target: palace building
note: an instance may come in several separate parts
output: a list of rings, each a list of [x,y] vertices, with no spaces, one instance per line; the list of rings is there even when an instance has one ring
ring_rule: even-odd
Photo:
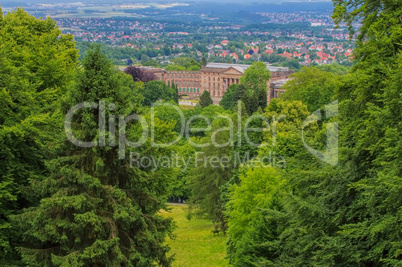
[[[177,85],[180,95],[187,95],[197,97],[201,95],[206,90],[210,92],[212,98],[221,98],[231,84],[238,84],[246,69],[252,65],[231,64],[221,63],[209,63],[199,71],[168,71],[159,69],[153,71],[159,79],[169,84],[175,83]],[[289,77],[292,71],[285,67],[276,67],[268,65],[267,66],[271,73],[271,79],[269,82],[268,103],[273,98],[277,98],[283,91],[281,86]]]

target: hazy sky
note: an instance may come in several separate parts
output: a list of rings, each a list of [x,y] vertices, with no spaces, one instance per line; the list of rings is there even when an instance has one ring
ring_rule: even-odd
[[[151,2],[149,3],[156,2],[162,2],[160,1],[167,2],[217,2],[213,0],[156,0],[152,1],[130,0],[113,0],[109,1],[105,0],[16,0],[3,0],[2,3],[12,3],[16,4],[21,3],[69,3],[77,2],[92,3],[120,3]],[[232,3],[230,2],[242,3],[246,3],[251,4],[252,2],[267,3],[271,3],[292,2],[296,1],[299,2],[309,2],[309,0],[253,0],[249,1],[239,0],[219,0],[219,2]],[[312,0],[315,2],[327,2],[331,0]]]

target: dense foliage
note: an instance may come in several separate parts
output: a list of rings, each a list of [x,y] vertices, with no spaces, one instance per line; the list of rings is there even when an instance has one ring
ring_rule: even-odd
[[[132,76],[134,81],[137,82],[142,81],[140,82],[146,83],[155,80],[157,80],[157,76],[153,73],[150,71],[143,68],[138,67],[134,66],[128,66],[124,71],[125,73],[130,75]]]
[[[162,169],[156,172],[146,168],[130,166],[129,162],[120,160],[122,153],[116,145],[117,134],[122,139],[122,128],[117,132],[111,128],[103,134],[99,130],[102,111],[83,109],[73,117],[71,134],[82,140],[89,141],[95,138],[101,143],[108,138],[112,147],[81,148],[70,143],[62,129],[63,119],[71,107],[82,102],[92,102],[99,106],[103,100],[107,107],[104,116],[115,114],[142,114],[146,118],[150,117],[148,110],[141,107],[143,84],[134,82],[132,78],[114,68],[98,50],[91,51],[82,63],[83,67],[78,69],[78,54],[71,36],[60,35],[60,31],[52,20],[38,20],[20,9],[1,17],[0,38],[1,67],[0,72],[1,91],[0,136],[1,150],[0,211],[0,265],[49,266],[87,266],[102,265],[149,266],[154,264],[168,266],[172,260],[165,255],[168,249],[164,244],[164,238],[171,230],[171,221],[158,215],[170,193],[170,182],[176,174],[175,169]],[[155,138],[160,141],[174,136],[172,124],[162,124],[156,119]],[[127,126],[124,136],[132,140],[138,139],[138,123]],[[171,154],[168,150],[149,151],[144,144],[143,155],[156,157]],[[173,98],[179,99],[175,92],[170,92]],[[129,157],[129,149],[123,156]]]
[[[226,109],[231,110],[236,107],[239,100],[241,100],[245,106],[247,113],[250,115],[257,111],[260,108],[265,109],[267,105],[267,98],[268,84],[270,80],[271,76],[270,72],[267,68],[265,64],[261,62],[256,62],[250,67],[246,70],[240,81],[240,84],[234,84],[230,86],[223,96],[222,100],[220,105]]]
[[[311,112],[313,112],[323,107],[332,101],[336,90],[340,86],[342,77],[334,73],[323,71],[315,67],[304,67],[301,71],[294,73],[289,77],[293,79],[286,83],[285,87],[286,91],[282,96],[283,99],[288,100],[299,100],[306,104]]]
[[[71,36],[65,35],[60,35],[61,31],[56,27],[55,22],[49,19],[43,20],[38,20],[29,15],[20,8],[4,16],[0,8],[0,163],[0,266],[5,261],[11,262],[17,258],[15,248],[15,234],[16,230],[8,220],[10,215],[38,200],[26,187],[31,181],[47,175],[44,161],[51,156],[51,148],[49,144],[60,129],[55,126],[55,100],[60,97],[71,84],[77,64],[78,54]]]
[[[190,110],[180,110],[177,85],[157,81],[153,74],[137,67],[128,67],[125,73],[116,69],[98,47],[87,48],[87,56],[80,62],[71,36],[63,35],[52,20],[35,19],[20,9],[5,15],[0,12],[0,266],[170,266],[173,258],[169,257],[165,237],[173,232],[173,223],[159,214],[168,199],[178,201],[189,200],[189,214],[208,218],[216,224],[216,231],[227,232],[227,253],[232,266],[402,266],[402,94],[401,90],[402,78],[402,10],[396,1],[335,1],[333,17],[336,23],[346,22],[354,34],[353,23],[361,19],[362,25],[354,55],[356,65],[350,69],[337,65],[302,68],[285,86],[287,93],[267,105],[268,83],[271,76],[264,63],[257,62],[247,69],[240,82],[227,89],[220,106],[215,106],[208,91],[204,92],[197,107]],[[207,60],[198,63],[191,58],[179,57],[167,69],[196,70],[205,65]],[[136,51],[143,65],[158,65],[143,51]],[[73,106],[85,102],[70,121],[65,121]],[[232,51],[243,46],[241,42],[229,42]],[[143,141],[137,148],[132,143]]]
[[[163,244],[165,235],[170,232],[171,223],[157,214],[164,206],[169,180],[169,171],[152,172],[133,166],[121,160],[121,152],[119,147],[104,147],[102,139],[115,140],[115,131],[100,131],[98,125],[102,125],[100,114],[111,115],[110,110],[86,106],[75,115],[72,122],[65,122],[67,135],[73,134],[80,140],[98,140],[98,146],[89,149],[77,144],[66,143],[62,146],[57,158],[50,160],[47,164],[50,174],[47,178],[32,181],[32,190],[42,199],[38,205],[25,210],[22,214],[13,217],[13,221],[23,232],[21,247],[22,261],[29,266],[87,266],[91,265],[122,266],[149,266],[156,262],[162,266],[168,266],[171,260],[166,257],[167,248]],[[97,49],[90,52],[83,62],[83,69],[78,76],[77,85],[68,91],[63,103],[65,113],[74,105],[85,102],[96,103],[107,106],[114,105],[112,110],[120,114],[138,114],[141,97],[137,85],[133,83],[130,77],[121,72],[116,73],[109,61]],[[136,129],[139,125],[132,125],[126,131],[126,136],[136,139]],[[169,127],[158,126],[164,135],[169,135]],[[165,152],[159,151],[152,156]]]
[[[200,105],[202,107],[206,107],[213,104],[213,101],[210,95],[210,92],[208,91],[204,91],[200,98],[199,106]]]
[[[269,153],[271,149],[286,158],[286,170],[268,169],[265,173],[247,166],[241,173],[239,183],[231,188],[227,208],[229,220],[229,256],[234,266],[402,266],[401,200],[402,184],[401,123],[402,108],[400,80],[402,28],[401,9],[396,2],[380,3],[376,1],[335,1],[334,17],[336,22],[346,21],[351,27],[353,22],[363,16],[363,24],[357,48],[354,53],[357,63],[350,73],[343,77],[313,68],[307,68],[294,75],[294,80],[285,85],[289,90],[283,97],[288,100],[302,100],[312,112],[322,107],[322,111],[313,114],[320,117],[318,125],[310,124],[311,129],[305,132],[307,145],[324,150],[326,132],[334,122],[334,118],[326,118],[329,102],[337,99],[339,103],[339,163],[335,166],[319,161],[307,153],[300,139],[302,134],[300,120],[307,117],[306,109],[280,108],[275,116],[283,114],[288,130],[281,128],[282,120],[277,126],[276,147],[260,148],[260,154]],[[268,113],[282,106],[285,102],[273,102],[268,108]],[[288,121],[296,114],[299,120]],[[264,137],[271,144],[271,135]],[[332,72],[341,72],[327,69]]]
[[[179,101],[178,88],[174,85],[171,87],[165,84],[163,81],[154,80],[149,82],[145,83],[144,87],[142,90],[142,95],[144,96],[143,105],[146,106],[150,106],[156,102],[159,101],[174,101],[176,104]]]

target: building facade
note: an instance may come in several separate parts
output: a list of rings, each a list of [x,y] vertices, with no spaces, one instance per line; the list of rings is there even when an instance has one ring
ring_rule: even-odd
[[[175,71],[155,70],[154,72],[158,77],[161,80],[168,84],[176,83],[180,95],[188,95],[192,97],[198,97],[205,91],[209,91],[212,98],[221,98],[228,88],[233,84],[240,84],[240,79],[244,74],[245,70],[251,66],[251,65],[217,63],[209,63],[199,71]],[[287,80],[292,71],[284,67],[276,67],[267,65],[267,67],[271,73],[271,79],[268,85],[269,90],[268,95],[268,103],[273,98],[278,98],[283,91],[281,87]]]

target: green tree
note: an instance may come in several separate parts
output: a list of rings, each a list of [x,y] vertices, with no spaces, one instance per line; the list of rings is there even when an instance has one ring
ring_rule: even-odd
[[[248,88],[247,89],[251,90],[251,94],[254,98],[253,104],[257,100],[257,105],[263,109],[267,106],[267,96],[266,92],[268,91],[268,84],[270,80],[271,76],[270,72],[265,64],[261,62],[256,62],[250,67],[245,71],[244,76],[241,76],[240,83],[244,85]],[[253,112],[257,111],[255,109]]]
[[[141,57],[141,63],[143,66],[146,62],[150,61],[150,57],[145,54],[142,54]]]
[[[71,35],[62,35],[55,22],[49,19],[43,20],[37,19],[20,9],[11,12],[4,16],[0,8],[0,155],[0,265],[13,264],[13,260],[18,258],[14,244],[19,239],[16,228],[9,221],[9,216],[21,209],[29,206],[38,199],[28,187],[29,181],[48,175],[44,161],[52,156],[50,143],[59,133],[60,128],[54,126],[58,116],[55,112],[56,101],[71,83],[77,64],[78,53]]]
[[[294,217],[293,213],[288,211],[288,202],[292,201],[292,195],[293,177],[300,175],[300,170],[304,170],[303,175],[310,169],[317,168],[317,161],[305,150],[300,136],[303,122],[309,114],[307,107],[299,101],[292,101],[274,100],[268,107],[264,116],[270,120],[271,130],[274,126],[276,133],[275,138],[272,131],[265,132],[264,143],[258,150],[258,158],[238,170],[239,181],[229,187],[229,199],[226,205],[229,229],[228,254],[231,264],[235,266],[261,266],[288,265],[281,261],[282,251],[289,249],[286,243],[282,243],[282,236],[287,234],[289,222]],[[311,130],[315,131],[318,125],[312,125]],[[294,193],[298,189],[295,185]]]
[[[228,252],[231,265],[236,266],[268,266],[273,264],[270,259],[275,257],[275,249],[278,249],[275,243],[278,234],[282,227],[286,225],[285,217],[281,212],[281,191],[284,190],[285,179],[283,178],[280,170],[273,168],[254,168],[250,166],[245,166],[240,171],[240,181],[239,185],[236,184],[230,188],[229,201],[226,206],[227,210],[229,231]]]
[[[401,142],[401,123],[402,108],[400,84],[401,80],[400,70],[402,61],[401,50],[402,23],[400,19],[401,10],[396,2],[360,1],[335,1],[334,19],[338,23],[345,20],[351,28],[354,21],[361,21],[362,25],[354,54],[357,63],[335,91],[339,104],[339,149],[339,163],[334,167],[311,158],[303,151],[300,141],[289,139],[286,146],[281,145],[281,138],[277,135],[277,144],[291,161],[293,167],[286,171],[286,181],[289,191],[282,200],[283,213],[286,217],[284,229],[273,242],[263,243],[267,252],[272,252],[262,258],[271,261],[263,264],[291,266],[401,266],[401,260],[401,204],[400,193],[402,189]],[[322,150],[326,147],[322,143],[326,138],[327,119],[317,124],[316,134],[312,135],[312,142]],[[276,107],[279,102],[275,102],[268,107],[268,111]],[[269,232],[277,229],[269,227]],[[350,28],[352,35],[354,30]]]
[[[171,89],[173,97],[173,101],[177,104],[179,103],[179,99],[180,99],[179,95],[178,88],[177,84],[173,81],[172,85],[168,87],[171,87],[172,91]]]
[[[148,60],[150,61],[145,61],[147,62],[143,63],[143,66],[148,66],[159,67],[159,62],[156,60]]]
[[[227,228],[223,202],[221,197],[222,193],[221,189],[230,179],[233,166],[222,158],[230,159],[230,155],[232,148],[229,124],[227,118],[220,118],[212,122],[211,131],[206,140],[214,140],[202,149],[201,148],[202,163],[198,162],[189,178],[189,188],[191,189],[190,206],[190,212],[203,217],[208,218],[215,222],[220,229],[225,232]]]
[[[210,105],[213,105],[213,101],[210,95],[209,91],[205,90],[201,96],[200,98],[200,102],[199,103],[202,108],[204,108]]]
[[[165,70],[170,71],[185,71],[186,69],[185,67],[177,65],[170,65],[166,66]]]
[[[200,65],[201,68],[206,66],[207,64],[208,63],[206,58],[204,56],[201,60]]]
[[[348,73],[349,69],[348,67],[335,63],[331,64],[321,65],[316,66],[316,68],[323,71],[330,72],[340,75],[345,75]],[[335,52],[335,49],[334,50]]]
[[[287,91],[280,97],[286,100],[297,100],[301,101],[308,106],[310,112],[313,112],[332,102],[334,96],[337,89],[341,84],[341,76],[335,74],[330,72],[323,71],[315,67],[304,67],[301,71],[294,73],[290,76],[292,79],[285,84],[284,89]]]
[[[226,91],[223,96],[221,101],[220,104],[224,109],[229,110],[233,109],[235,103],[233,97],[235,91],[237,90],[238,84],[232,84]]]
[[[31,188],[42,198],[39,204],[14,217],[14,223],[19,225],[25,232],[20,249],[24,263],[30,266],[151,266],[155,264],[168,267],[172,259],[165,256],[168,249],[164,244],[165,235],[171,231],[171,221],[158,215],[165,205],[171,175],[170,170],[154,170],[134,165],[131,168],[128,162],[118,159],[123,155],[128,157],[130,149],[122,154],[118,147],[112,144],[108,147],[102,146],[102,139],[115,140],[115,133],[109,130],[103,133],[100,129],[102,113],[108,118],[114,114],[139,114],[141,97],[138,85],[133,82],[131,77],[121,72],[115,72],[113,65],[97,50],[91,50],[83,62],[83,70],[79,73],[77,85],[68,92],[63,103],[64,113],[78,103],[86,102],[99,103],[100,107],[92,109],[86,108],[76,113],[71,123],[66,124],[67,134],[72,133],[80,140],[99,140],[99,146],[85,149],[65,141],[60,149],[59,156],[46,164],[52,173],[45,178],[32,181]],[[129,140],[138,140],[141,132],[139,123],[132,123],[125,131],[119,127],[119,137],[123,138],[122,132]],[[173,136],[170,125],[156,121],[157,128],[155,132],[157,140],[164,140]],[[167,151],[150,152],[149,142],[134,151],[148,157],[171,154]],[[102,110],[100,101],[104,101],[106,108]]]
[[[198,65],[193,65],[191,66],[186,70],[191,71],[199,71],[200,70],[200,66]]]
[[[152,80],[154,81],[147,82],[144,87],[142,91],[142,95],[144,96],[143,105],[151,107],[150,106],[159,100],[168,101],[173,101],[177,103],[178,103],[178,92],[177,88],[172,88],[167,85],[162,81]]]

